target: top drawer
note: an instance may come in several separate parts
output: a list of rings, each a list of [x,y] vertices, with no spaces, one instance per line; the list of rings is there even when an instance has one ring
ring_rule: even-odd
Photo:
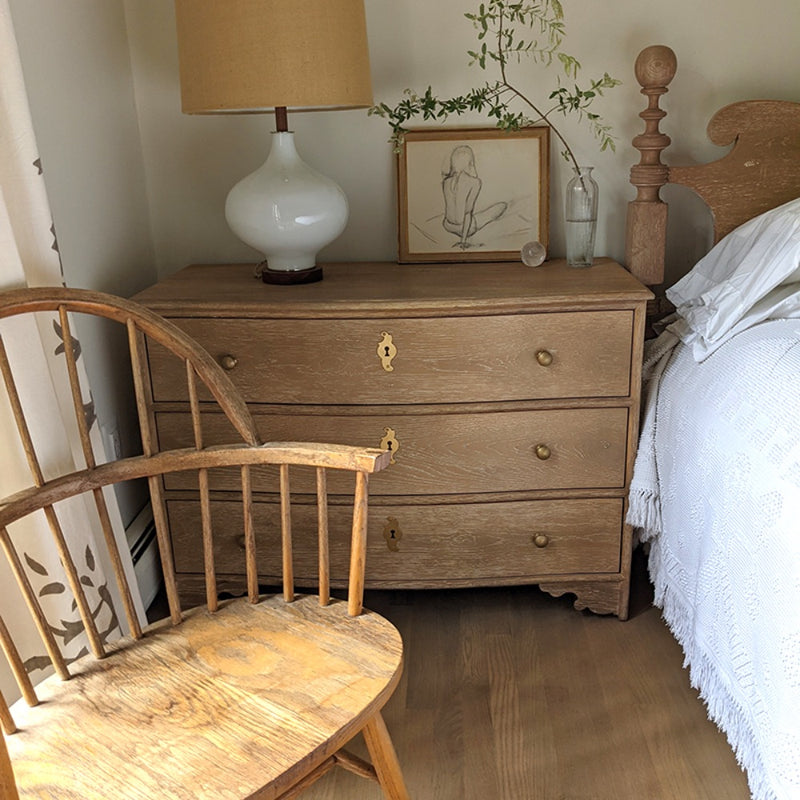
[[[621,310],[426,319],[342,320],[303,320],[179,318],[172,320],[208,350],[222,364],[249,403],[358,404],[452,403],[588,397],[623,397],[629,395],[633,311]],[[150,361],[155,401],[187,400],[184,367],[158,346],[150,342]]]

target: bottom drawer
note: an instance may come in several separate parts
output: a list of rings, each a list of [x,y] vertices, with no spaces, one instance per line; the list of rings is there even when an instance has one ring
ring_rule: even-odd
[[[623,502],[618,498],[602,499],[576,499],[436,505],[370,505],[366,582],[367,587],[421,588],[454,585],[489,585],[517,578],[525,582],[569,574],[619,573]],[[240,504],[234,501],[213,501],[212,512],[217,573],[229,575],[244,575],[244,546]],[[199,503],[171,499],[168,509],[177,572],[200,574],[203,570]],[[292,520],[295,577],[298,587],[317,585],[316,505],[294,505]],[[280,520],[278,504],[256,503],[254,507],[259,573],[264,583],[274,582],[280,575]],[[332,584],[344,585],[348,573],[350,506],[330,506],[330,555]]]

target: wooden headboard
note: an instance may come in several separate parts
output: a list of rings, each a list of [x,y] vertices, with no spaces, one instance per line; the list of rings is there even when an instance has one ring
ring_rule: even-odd
[[[661,163],[661,153],[672,140],[658,128],[667,113],[658,106],[676,72],[677,60],[673,51],[665,46],[651,46],[641,52],[636,61],[635,74],[649,105],[639,116],[645,121],[645,132],[632,140],[640,154],[640,163],[632,167],[630,181],[637,189],[637,197],[628,205],[626,263],[629,270],[645,284],[654,285],[663,282],[668,205],[659,198],[660,188],[668,183],[684,185],[693,189],[707,204],[712,214],[715,243],[748,219],[800,196],[800,102],[754,100],[735,103],[724,107],[713,116],[707,128],[709,139],[718,146],[734,145],[722,159],[706,164],[687,166],[669,166]]]

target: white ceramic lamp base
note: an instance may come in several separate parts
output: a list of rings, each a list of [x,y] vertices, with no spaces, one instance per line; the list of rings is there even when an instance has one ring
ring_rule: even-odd
[[[321,270],[316,267],[316,254],[325,246],[337,238],[345,228],[349,214],[346,196],[336,183],[305,164],[296,152],[293,132],[272,133],[272,144],[268,158],[261,167],[234,186],[226,199],[225,214],[230,228],[241,240],[263,253],[267,263],[264,279],[268,282],[271,274],[278,283],[308,282],[322,277]]]

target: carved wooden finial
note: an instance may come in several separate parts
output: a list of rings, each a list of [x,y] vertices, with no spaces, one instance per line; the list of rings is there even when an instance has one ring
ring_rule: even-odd
[[[646,48],[638,56],[635,66],[636,77],[642,88],[640,92],[648,97],[648,107],[638,115],[645,121],[645,132],[633,138],[633,144],[640,152],[640,164],[631,169],[631,181],[638,189],[637,200],[657,202],[659,198],[659,189],[668,181],[668,168],[661,164],[660,154],[670,143],[670,138],[659,130],[660,121],[667,115],[659,106],[660,97],[668,91],[667,87],[673,78],[677,68],[677,60],[673,51],[669,47],[656,45]]]
[[[673,78],[677,69],[677,59],[674,52],[669,47],[662,45],[653,45],[642,50],[637,58],[635,65],[635,72],[637,80],[643,88],[643,93],[647,93],[651,89],[661,89],[660,93],[665,93],[666,88]]]
[[[626,262],[630,271],[646,283],[655,284],[663,279],[667,210],[659,195],[660,189],[669,179],[669,168],[661,162],[661,153],[670,143],[670,138],[659,130],[659,123],[667,114],[659,106],[660,97],[665,93],[677,70],[677,59],[671,48],[656,44],[641,51],[635,63],[636,79],[642,87],[641,92],[648,97],[648,107],[638,115],[645,121],[645,132],[633,138],[633,145],[640,153],[640,162],[631,169],[630,182],[637,187],[637,198],[629,204],[626,249]]]

